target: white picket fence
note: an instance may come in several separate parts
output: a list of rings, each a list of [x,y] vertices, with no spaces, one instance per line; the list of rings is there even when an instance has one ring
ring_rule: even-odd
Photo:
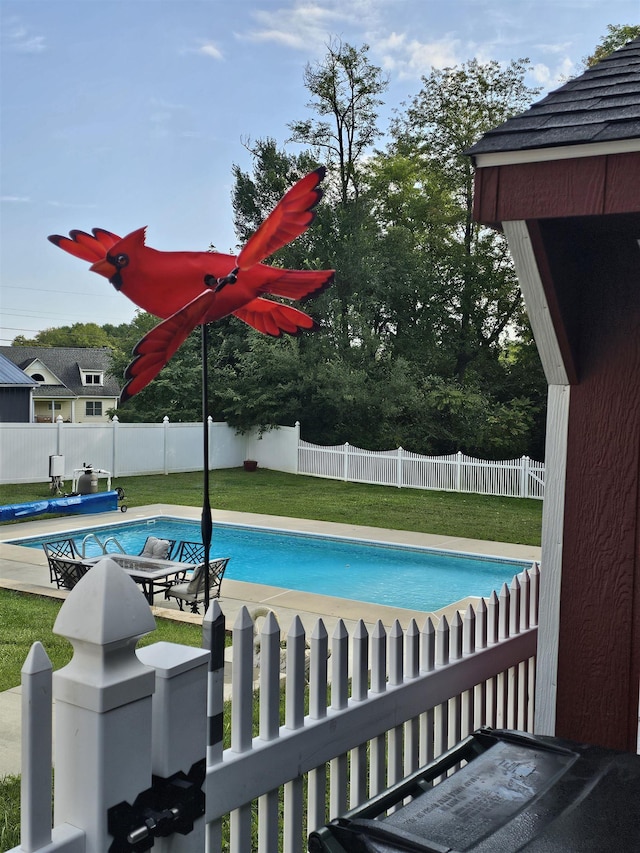
[[[259,694],[256,688],[254,625],[244,607],[233,626],[233,658],[229,747],[223,750],[224,616],[215,601],[204,618],[203,635],[208,652],[161,642],[135,652],[137,639],[154,628],[149,608],[133,582],[108,559],[88,572],[61,608],[54,630],[75,645],[71,663],[53,675],[42,646],[36,643],[23,669],[23,720],[22,820],[21,853],[101,853],[132,849],[125,844],[112,848],[115,829],[134,839],[155,834],[153,850],[175,853],[248,853],[303,853],[309,833],[430,761],[481,725],[532,731],[539,578],[537,565],[515,577],[511,585],[451,620],[427,621],[421,630],[413,620],[405,633],[396,622],[388,633],[379,621],[370,632],[361,621],[350,638],[341,621],[330,639],[320,619],[307,640],[299,617],[294,619],[282,651],[279,625],[269,613],[260,632]],[[165,802],[161,814],[140,811],[116,822],[113,806],[131,803],[151,785],[151,776],[196,778],[201,765],[207,804],[195,814],[191,833],[156,836],[180,820],[182,805]],[[51,693],[56,700],[56,759],[54,824],[51,829]],[[284,716],[280,712],[281,689],[285,689]],[[259,722],[257,732],[253,722],[254,706]]]
[[[491,461],[474,458],[460,452],[442,456],[425,456],[400,449],[385,451],[370,451],[346,444],[330,447],[320,446],[300,440],[298,455],[298,473],[355,482],[413,488],[465,492],[513,497],[544,498],[545,465],[526,456],[514,460]]]
[[[400,448],[386,451],[369,451],[351,445],[321,446],[301,440],[299,422],[292,427],[281,426],[261,434],[256,430],[240,436],[226,424],[209,420],[209,469],[240,467],[246,459],[255,459],[260,467],[292,473],[371,484],[542,499],[544,494],[545,465],[526,456],[514,460],[491,461],[474,458],[461,453],[442,456],[424,456]],[[159,424],[121,424],[115,416],[111,422],[97,425],[63,423],[61,418],[54,424],[0,424],[0,484],[47,481],[49,456],[58,455],[64,457],[65,479],[71,481],[74,472],[86,462],[117,477],[201,470],[203,461],[202,423],[171,423],[167,417]]]

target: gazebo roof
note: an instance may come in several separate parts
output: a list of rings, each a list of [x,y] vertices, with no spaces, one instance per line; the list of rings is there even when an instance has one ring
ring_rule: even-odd
[[[587,145],[640,138],[640,38],[636,38],[608,56],[582,74],[551,93],[524,112],[510,119],[484,135],[468,152],[472,156],[564,146]]]

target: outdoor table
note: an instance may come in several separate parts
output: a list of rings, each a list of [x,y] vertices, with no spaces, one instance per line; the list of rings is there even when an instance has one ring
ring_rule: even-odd
[[[154,595],[159,592],[163,592],[171,585],[166,581],[174,576],[182,575],[196,568],[196,564],[187,563],[138,555],[131,555],[120,553],[108,553],[88,558],[84,558],[83,562],[93,565],[106,558],[111,559],[125,571],[137,583],[141,585],[144,594],[149,604],[153,605]]]

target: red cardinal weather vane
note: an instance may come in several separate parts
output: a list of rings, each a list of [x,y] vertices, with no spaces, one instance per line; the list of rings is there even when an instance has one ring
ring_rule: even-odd
[[[47,239],[67,252],[91,263],[91,270],[107,277],[114,286],[142,309],[163,319],[133,349],[134,358],[125,371],[126,384],[120,396],[121,403],[126,402],[153,380],[196,326],[202,325],[203,467],[203,501],[201,527],[204,550],[204,610],[209,608],[209,560],[212,529],[212,520],[209,499],[209,450],[207,420],[207,324],[232,314],[265,334],[278,337],[284,333],[295,335],[317,326],[310,316],[291,306],[263,298],[264,293],[295,300],[319,292],[333,282],[334,271],[288,270],[264,265],[262,261],[306,231],[314,218],[314,209],[322,196],[319,185],[326,172],[322,166],[300,180],[288,191],[236,257],[216,252],[161,252],[145,246],[145,229],[141,228],[122,238],[104,229],[94,228],[90,234],[74,229],[68,237],[53,235]]]
[[[323,194],[319,185],[327,171],[321,166],[296,183],[284,196],[236,257],[216,252],[163,252],[145,246],[145,228],[139,229],[122,238],[104,229],[94,228],[90,234],[77,230],[71,231],[69,237],[54,235],[47,237],[51,242],[73,255],[91,263],[91,270],[107,277],[112,284],[139,307],[164,320],[141,339],[133,351],[134,358],[125,372],[126,383],[119,400],[123,404],[151,382],[195,328],[232,314],[264,334],[279,337],[284,333],[295,335],[317,327],[310,316],[292,306],[262,298],[265,294],[294,299],[318,293],[330,285],[334,276],[334,270],[288,270],[266,265],[260,262],[305,232],[315,217],[314,209]]]

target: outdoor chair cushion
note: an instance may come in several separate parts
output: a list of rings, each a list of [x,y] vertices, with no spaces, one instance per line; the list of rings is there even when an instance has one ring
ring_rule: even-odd
[[[153,536],[149,536],[145,544],[141,553],[141,556],[159,559],[168,559],[171,544],[170,540],[160,539]]]
[[[198,613],[198,605],[203,601],[205,583],[204,570],[205,564],[201,563],[195,568],[190,580],[170,586],[165,593],[165,598],[175,598],[181,611],[185,602],[189,602],[192,612]],[[217,558],[209,561],[209,589],[212,597],[220,597],[222,580],[230,558]]]

